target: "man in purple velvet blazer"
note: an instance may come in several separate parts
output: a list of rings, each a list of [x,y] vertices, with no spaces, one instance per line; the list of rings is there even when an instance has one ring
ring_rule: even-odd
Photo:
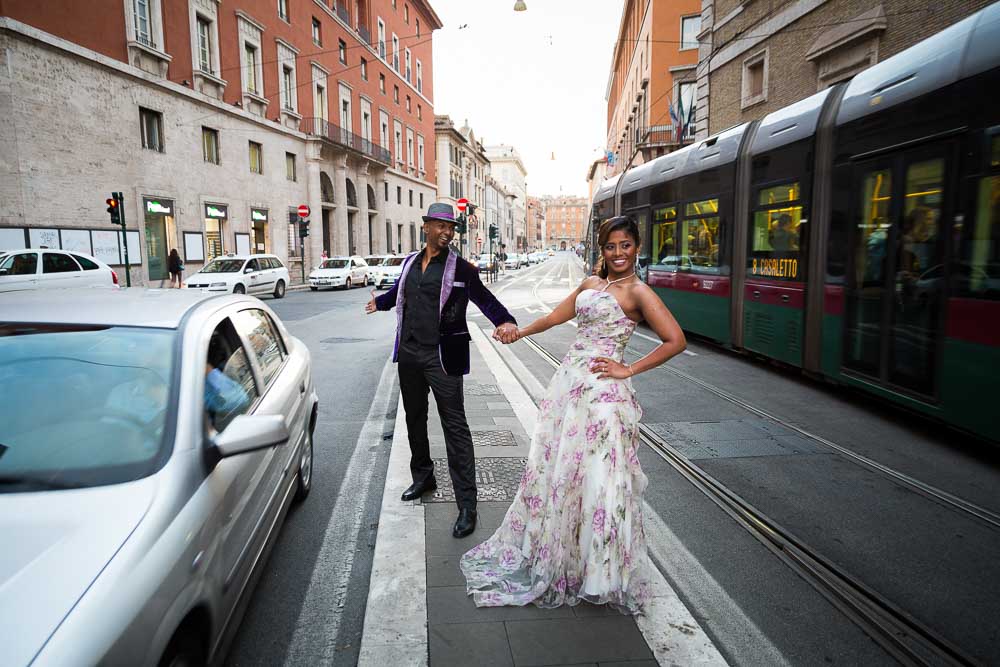
[[[453,532],[454,537],[464,537],[474,530],[476,522],[475,456],[464,408],[463,376],[469,372],[469,344],[471,340],[466,320],[466,308],[471,300],[497,328],[494,337],[508,342],[516,330],[516,320],[481,282],[477,267],[459,257],[449,246],[455,232],[455,219],[452,206],[435,202],[424,218],[425,249],[407,256],[398,283],[385,294],[374,298],[366,305],[366,312],[396,308],[397,324],[393,360],[398,363],[398,371],[411,451],[411,472],[413,483],[402,495],[402,500],[409,501],[437,488],[427,432],[428,392],[433,390],[445,437],[450,476],[455,490],[459,513]]]

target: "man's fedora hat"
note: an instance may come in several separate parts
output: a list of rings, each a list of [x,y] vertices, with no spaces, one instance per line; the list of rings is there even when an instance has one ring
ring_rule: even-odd
[[[455,218],[453,207],[449,204],[445,203],[432,203],[429,207],[426,215],[423,216],[423,221],[426,222],[437,220],[453,223],[457,222]]]

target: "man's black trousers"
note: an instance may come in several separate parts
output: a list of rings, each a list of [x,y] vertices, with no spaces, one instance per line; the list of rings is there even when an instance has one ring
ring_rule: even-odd
[[[400,344],[398,359],[398,371],[411,451],[411,474],[414,483],[425,483],[434,477],[434,468],[430,453],[427,425],[429,403],[428,398],[429,391],[433,391],[444,434],[450,474],[459,508],[476,509],[477,498],[474,449],[464,407],[463,376],[449,376],[442,369],[437,346],[424,346],[411,339]]]

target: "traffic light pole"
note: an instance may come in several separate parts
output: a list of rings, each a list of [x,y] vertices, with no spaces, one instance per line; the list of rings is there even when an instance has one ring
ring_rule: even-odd
[[[130,269],[130,264],[128,250],[128,243],[127,230],[124,212],[124,198],[122,192],[116,192],[112,194],[117,201],[120,223],[122,230],[122,234],[124,253],[126,286],[131,288]]]

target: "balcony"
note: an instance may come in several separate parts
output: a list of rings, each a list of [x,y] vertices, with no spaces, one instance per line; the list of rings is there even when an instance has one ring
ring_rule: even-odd
[[[676,125],[657,125],[637,129],[636,138],[637,147],[643,149],[661,147],[679,147],[692,142],[694,138],[694,125],[692,122],[684,131],[683,136],[678,138]]]
[[[305,118],[300,125],[300,130],[308,135],[322,137],[338,145],[362,154],[387,166],[391,166],[391,158],[388,150],[371,141],[366,139],[321,118]]]

